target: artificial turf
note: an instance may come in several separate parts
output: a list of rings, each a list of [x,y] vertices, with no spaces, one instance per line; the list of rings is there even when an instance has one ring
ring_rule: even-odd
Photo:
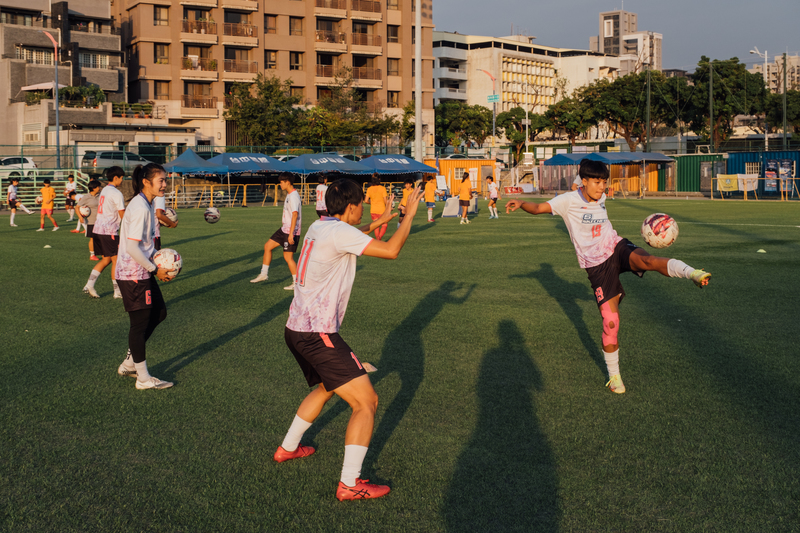
[[[7,212],[0,216],[3,293],[0,302],[0,531],[493,531],[797,531],[800,527],[800,354],[798,328],[800,221],[797,203],[654,200],[609,200],[609,216],[619,234],[641,244],[638,227],[647,214],[666,211],[678,220],[681,233],[672,248],[658,252],[712,272],[711,285],[700,291],[688,280],[622,275],[627,295],[621,307],[620,360],[627,393],[616,396],[603,387],[606,378],[600,343],[601,321],[591,291],[560,218],[516,213],[489,221],[486,207],[468,227],[451,218],[428,224],[420,211],[407,245],[396,262],[362,257],[341,333],[361,359],[379,367],[372,378],[380,399],[374,434],[362,476],[393,487],[387,498],[343,503],[334,499],[349,408],[334,399],[302,440],[319,450],[310,458],[278,464],[271,459],[308,388],[282,337],[292,293],[282,290],[291,277],[279,253],[275,252],[269,281],[254,286],[265,241],[280,224],[280,207],[223,208],[219,224],[206,224],[199,209],[181,210],[179,227],[163,231],[163,244],[183,254],[184,272],[162,288],[170,314],[147,344],[151,374],[175,382],[173,389],[141,391],[115,371],[125,354],[128,322],[120,301],[113,299],[108,271],[98,281],[99,301],[80,292],[91,270],[85,238],[66,231],[37,233],[38,217],[17,215],[18,228],[7,227]],[[304,227],[315,219],[313,206],[304,207]]]

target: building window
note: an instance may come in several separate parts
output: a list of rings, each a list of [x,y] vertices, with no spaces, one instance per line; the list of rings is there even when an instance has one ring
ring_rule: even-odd
[[[264,61],[265,65],[265,69],[277,69],[277,51],[267,50],[265,52],[265,59]]]
[[[399,30],[399,26],[395,25],[387,25],[387,43],[399,43],[400,41],[399,37],[400,33]]]
[[[109,56],[105,54],[87,53],[80,53],[79,58],[79,64],[81,68],[86,68],[105,69],[110,68],[109,60]]]
[[[169,45],[165,44],[154,44],[154,63],[159,64],[169,64]]]
[[[390,10],[400,10],[400,4],[399,0],[387,0],[387,9]]]
[[[387,91],[387,108],[400,108],[399,100],[400,101],[399,95],[400,97],[400,92],[396,91]]]
[[[304,98],[304,88],[302,87],[291,87],[290,90],[290,96],[302,99]]]
[[[392,76],[400,76],[400,59],[391,59],[391,58],[387,60],[387,75]]]
[[[265,15],[265,34],[277,34],[277,16],[273,15]]]
[[[303,19],[298,17],[289,17],[290,26],[289,31],[290,35],[295,36],[303,36]]]
[[[614,36],[613,27],[613,20],[604,20],[604,38],[609,38]]]
[[[164,81],[155,81],[155,89],[154,100],[168,100],[170,91],[170,82]]]
[[[297,52],[290,52],[290,70],[294,70],[303,71],[303,53]]]
[[[169,7],[154,6],[154,26],[169,26]]]
[[[25,48],[18,46],[16,49],[16,59],[23,59],[29,63],[44,65],[54,65],[54,53],[52,49],[48,50]]]

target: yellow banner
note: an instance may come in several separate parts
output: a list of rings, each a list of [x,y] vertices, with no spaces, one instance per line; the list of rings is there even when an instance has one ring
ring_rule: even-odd
[[[739,189],[738,175],[725,175],[721,174],[717,175],[718,185],[718,190],[726,192],[738,191]]]

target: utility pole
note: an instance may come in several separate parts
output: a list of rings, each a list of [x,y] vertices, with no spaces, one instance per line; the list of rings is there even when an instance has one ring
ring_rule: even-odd
[[[59,87],[58,79],[59,57],[59,49],[58,44],[51,34],[49,32],[43,31],[44,34],[50,39],[54,46],[55,56],[54,54],[55,74],[55,79],[53,91],[54,96],[55,114],[56,142],[56,166],[59,170],[61,168],[60,159],[60,135],[59,112]]]
[[[645,151],[649,153],[650,152],[651,130],[651,119],[650,115],[651,97],[650,69],[650,68],[647,68],[647,96],[646,127],[646,140]]]
[[[421,0],[414,0],[416,12],[415,15],[415,45],[414,49],[415,61],[414,69],[415,81],[415,158],[418,162],[423,162],[424,158],[422,127],[422,56],[421,52],[422,36],[421,11]]]
[[[787,139],[787,55],[784,51],[783,56],[783,149],[785,152],[788,148]]]
[[[709,115],[710,137],[710,153],[715,153],[714,126],[713,94],[713,60],[709,60]],[[713,176],[713,170],[712,172],[712,178]],[[713,163],[712,166],[713,169]]]

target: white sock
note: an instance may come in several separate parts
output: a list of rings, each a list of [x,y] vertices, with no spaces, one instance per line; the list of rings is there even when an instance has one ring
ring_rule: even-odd
[[[146,360],[139,363],[134,363],[137,373],[137,381],[144,382],[150,379],[151,377],[148,370]]]
[[[292,283],[295,284],[296,282],[296,277],[297,277],[296,275],[292,275]]]
[[[112,279],[112,283],[115,292],[118,292],[119,290],[118,284],[116,279]]]
[[[619,364],[619,348],[615,351],[610,353],[603,351],[604,357],[607,367],[609,375],[609,378],[615,375],[620,375]]]
[[[343,466],[340,481],[347,486],[352,487],[356,485],[356,478],[360,477],[362,464],[369,447],[357,445],[346,445]]]
[[[496,207],[497,206],[493,207],[494,213],[494,215],[497,219],[498,215],[498,212]]]
[[[434,209],[430,208],[428,210],[428,220],[432,220],[433,218],[433,210]]]
[[[72,221],[74,218],[74,210],[70,209],[68,212],[70,216],[70,217],[68,221]]]
[[[22,209],[28,214],[32,214],[32,211],[27,208],[26,206],[22,205],[21,204]]]
[[[262,264],[261,273],[263,275],[268,275],[269,265]]]
[[[93,288],[95,285],[95,283],[101,273],[100,272],[96,270],[92,270],[88,281],[87,282],[86,286],[89,287]]]
[[[312,422],[308,422],[297,415],[295,415],[294,419],[285,437],[281,446],[287,451],[292,452],[296,450],[305,432],[312,424]]]
[[[670,259],[667,266],[668,268],[668,273],[670,277],[673,277],[690,279],[692,272],[696,269],[679,260],[675,259]]]
[[[14,225],[15,214],[17,213],[11,213],[10,218],[10,224]]]
[[[76,230],[80,231],[82,224],[80,220],[79,219]]]

